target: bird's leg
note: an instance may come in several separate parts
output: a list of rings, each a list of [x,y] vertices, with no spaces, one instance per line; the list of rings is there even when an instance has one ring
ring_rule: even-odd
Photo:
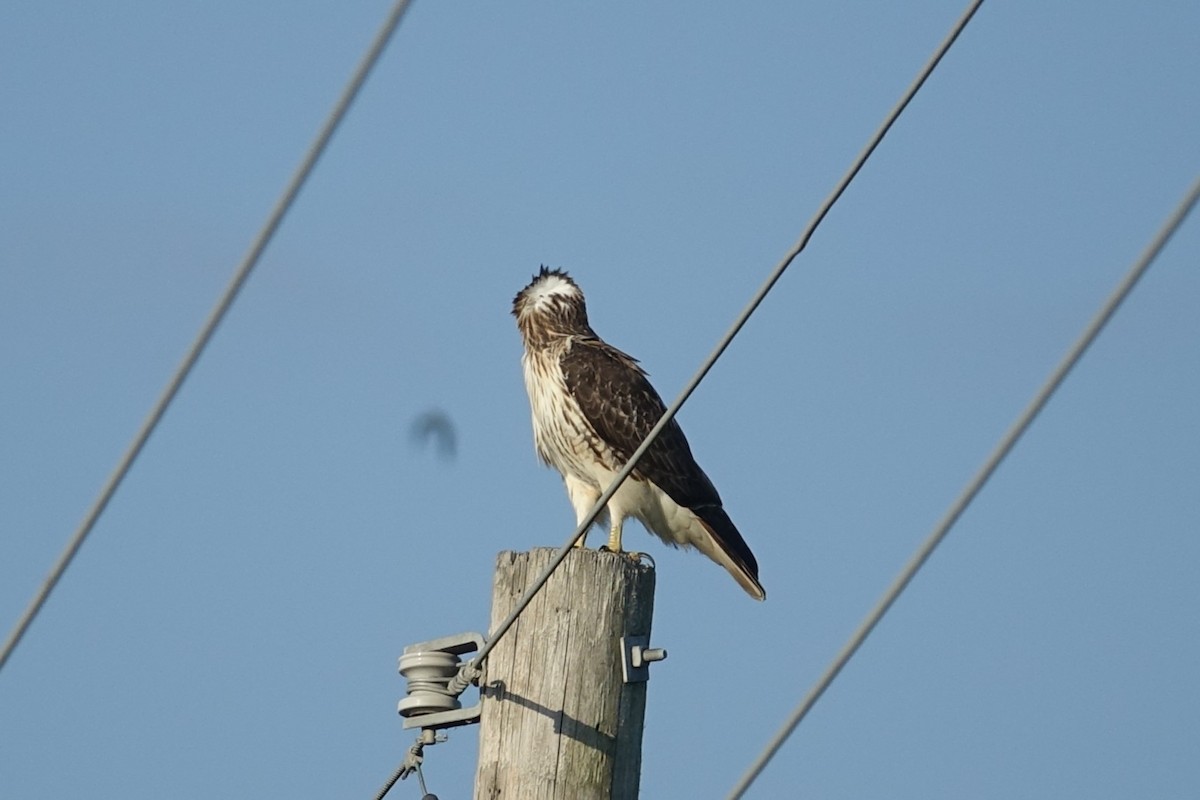
[[[582,549],[586,549],[586,542],[588,531],[585,531],[574,543],[574,547]]]
[[[644,554],[636,552],[623,552],[622,547],[623,519],[618,519],[611,524],[609,538],[607,544],[601,547],[602,550],[625,555],[635,561],[640,561]]]
[[[632,551],[627,553],[620,548],[620,535],[625,522],[618,522],[608,529],[608,544],[600,548],[611,553],[621,553],[632,560],[636,561],[640,563],[645,554]]]
[[[622,553],[622,534],[623,520],[614,518],[610,530],[610,535],[605,549],[615,553]]]

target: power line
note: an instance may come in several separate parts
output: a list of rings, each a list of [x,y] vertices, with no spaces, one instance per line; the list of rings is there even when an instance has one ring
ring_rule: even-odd
[[[399,24],[410,4],[410,0],[397,0],[322,127],[211,313],[131,443],[40,588],[10,634],[0,654],[1,670],[35,618],[112,498],[223,319],[281,223]]]
[[[619,472],[551,562],[522,596],[509,614],[492,633],[488,641],[471,662],[464,666],[463,675],[479,666],[532,600],[536,594],[562,562],[573,545],[591,525],[661,432],[667,426],[715,364],[793,261],[807,245],[817,229],[939,63],[984,0],[974,0],[941,45],[879,127],[851,166],[820,207],[797,242],[784,256],[705,361]],[[461,692],[468,684],[460,679]]]
[[[375,795],[375,800],[383,800],[393,787],[403,776],[407,767],[403,764],[398,767]]]
[[[1200,199],[1199,178],[1103,305],[981,467],[910,560],[820,678],[728,796],[727,800],[739,800],[867,638],[1028,428],[1152,263]]]

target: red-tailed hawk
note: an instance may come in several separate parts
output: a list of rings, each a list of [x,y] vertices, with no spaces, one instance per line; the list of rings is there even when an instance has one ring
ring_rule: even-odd
[[[525,345],[522,363],[530,402],[536,450],[542,461],[560,471],[579,524],[665,411],[664,404],[635,359],[601,340],[588,324],[584,294],[565,271],[544,267],[514,299],[512,310]],[[605,507],[611,530],[607,548],[620,553],[623,521],[631,516],[671,546],[694,547],[725,568],[750,596],[762,601],[766,594],[758,579],[757,560],[723,508],[716,489],[695,460],[680,426],[672,419]]]

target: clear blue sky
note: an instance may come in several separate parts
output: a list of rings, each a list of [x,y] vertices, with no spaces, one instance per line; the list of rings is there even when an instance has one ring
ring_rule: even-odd
[[[673,398],[787,248],[963,8],[954,3],[598,4],[417,3],[196,372],[0,680],[0,796],[16,798],[370,797],[412,742],[393,710],[404,689],[394,663],[405,644],[486,626],[495,553],[562,543],[574,519],[558,477],[535,461],[509,301],[540,263],[568,268],[587,292],[594,328],[645,363],[662,395]],[[952,500],[1200,170],[1200,6],[1190,3],[988,3],[819,233],[680,415],[696,453],[758,557],[770,599],[759,606],[702,556],[667,551],[632,524],[626,541],[658,558],[655,640],[671,657],[653,669],[645,739],[644,798],[723,797]],[[932,561],[751,792],[753,798],[1180,798],[1200,795],[1200,219],[1191,220]],[[363,3],[8,3],[0,16],[0,626],[7,633],[90,503],[209,310],[384,16],[386,1]],[[447,799],[470,796],[476,734],[465,730],[427,753],[429,788]],[[428,408],[444,408],[459,429],[456,461],[410,443],[409,424]]]

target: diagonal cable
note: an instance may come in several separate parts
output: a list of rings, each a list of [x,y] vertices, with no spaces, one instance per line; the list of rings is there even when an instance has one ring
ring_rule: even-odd
[[[375,800],[383,800],[394,786],[403,776],[406,769],[404,765],[398,767],[375,795]]]
[[[37,615],[112,498],[223,319],[281,223],[399,24],[411,0],[397,0],[322,127],[208,318],[124,454],[38,591],[11,632],[0,653],[0,671]]]
[[[565,558],[570,549],[591,525],[623,482],[634,470],[639,460],[692,394],[790,265],[806,246],[818,227],[860,171],[896,121],[924,84],[984,0],[974,0],[870,139],[865,147],[818,210],[795,245],[787,252],[705,361],[615,477],[612,483],[599,498],[565,544],[559,549],[550,563],[524,593],[510,613],[491,634],[487,642],[471,662],[465,665],[455,686],[461,685],[459,692],[465,690],[467,671],[477,669]]]
[[[1199,177],[1169,218],[1106,301],[978,471],[836,657],[728,796],[726,800],[739,800],[778,751],[877,625],[1028,428],[1128,295],[1200,199]]]

